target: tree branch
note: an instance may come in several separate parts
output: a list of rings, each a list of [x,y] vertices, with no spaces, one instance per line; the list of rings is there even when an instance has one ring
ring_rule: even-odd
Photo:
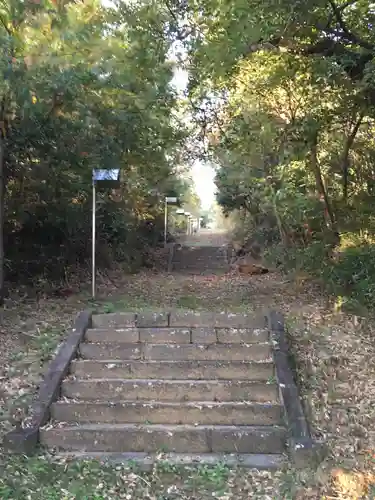
[[[8,27],[6,23],[6,21],[2,15],[0,15],[0,22],[1,24],[4,28],[9,36],[13,35],[12,34],[11,30]]]
[[[342,156],[342,166],[343,188],[343,200],[347,201],[348,197],[349,177],[349,169],[350,165],[349,152],[353,145],[355,138],[362,123],[364,118],[364,112],[362,111],[357,118],[357,119],[352,130],[349,134],[346,140],[343,151]]]
[[[342,5],[340,9],[337,5],[334,0],[329,0],[332,10],[337,22],[338,26],[344,35],[343,38],[367,50],[374,51],[374,45],[361,38],[357,35],[350,31],[345,22],[342,15],[343,10],[344,10]],[[335,33],[336,36],[340,36],[340,33]],[[352,4],[346,5],[348,6]]]

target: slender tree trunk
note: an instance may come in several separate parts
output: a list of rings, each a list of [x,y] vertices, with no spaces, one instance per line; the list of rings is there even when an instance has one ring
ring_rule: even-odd
[[[4,304],[5,291],[4,284],[4,271],[5,267],[4,258],[4,201],[5,196],[4,175],[4,161],[5,153],[4,149],[5,147],[4,138],[1,131],[0,134],[0,305]]]
[[[338,244],[340,240],[339,232],[337,226],[336,220],[334,214],[328,195],[326,188],[325,188],[317,154],[318,144],[318,131],[316,131],[313,136],[311,141],[310,154],[310,164],[315,177],[316,183],[316,187],[319,195],[323,198],[325,209],[326,218],[333,233],[336,244]]]
[[[272,203],[273,211],[276,221],[282,245],[285,247],[289,246],[290,241],[289,240],[288,236],[278,210],[276,199],[276,195],[275,190],[271,183],[269,183],[269,186],[271,190],[272,195]]]
[[[349,170],[350,166],[350,162],[349,153],[352,146],[355,138],[363,119],[363,114],[361,113],[356,123],[355,124],[353,129],[347,138],[345,143],[343,152],[342,157],[342,171],[343,195],[343,200],[346,202],[348,198]]]

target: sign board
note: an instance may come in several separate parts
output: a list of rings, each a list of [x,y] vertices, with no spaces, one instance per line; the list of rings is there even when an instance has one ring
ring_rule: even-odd
[[[184,209],[177,209],[176,212],[176,214],[181,215],[185,215],[185,213]]]
[[[120,184],[120,169],[93,169],[93,181],[98,184],[108,187],[118,187]]]
[[[166,197],[165,199],[166,203],[171,204],[176,204],[178,202],[178,198],[176,197]]]

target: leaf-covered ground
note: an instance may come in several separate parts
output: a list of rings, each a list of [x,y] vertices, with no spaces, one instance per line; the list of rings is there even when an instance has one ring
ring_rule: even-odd
[[[119,466],[107,468],[94,462],[81,464],[67,463],[53,465],[43,456],[30,459],[1,456],[0,481],[0,498],[33,500],[122,498],[129,499],[201,499],[212,498],[235,499],[366,499],[375,498],[375,458],[374,435],[375,412],[374,381],[375,349],[372,337],[373,325],[371,321],[349,316],[335,311],[334,301],[326,297],[314,286],[304,283],[291,282],[276,273],[257,277],[241,277],[233,275],[211,276],[186,276],[149,272],[128,276],[119,271],[100,279],[98,300],[95,307],[103,311],[181,307],[194,309],[259,311],[269,307],[277,308],[286,314],[302,392],[314,434],[329,444],[329,454],[317,470],[266,472],[229,470],[219,465],[213,469],[200,468],[182,471],[173,470],[161,462],[152,473],[144,473],[133,468]],[[91,304],[87,290],[68,298],[24,302],[10,301],[2,315],[0,375],[1,434],[10,429],[9,411],[21,401],[28,400],[36,388],[45,364],[55,349],[76,312]]]

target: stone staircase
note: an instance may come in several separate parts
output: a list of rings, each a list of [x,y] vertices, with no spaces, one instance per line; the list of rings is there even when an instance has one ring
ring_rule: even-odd
[[[227,272],[230,268],[228,260],[227,250],[226,246],[189,246],[185,245],[175,250],[172,271],[182,272],[190,274],[197,274],[214,273],[218,271]]]
[[[270,338],[264,317],[257,318],[244,314],[178,311],[170,313],[117,313],[94,315],[91,326],[81,344],[79,357],[72,362],[70,372],[62,385],[60,399],[53,404],[51,410],[52,419],[40,432],[41,443],[61,455],[116,460],[154,461],[157,455],[178,464],[213,463],[222,462],[258,468],[274,468],[282,464],[286,438],[286,430],[283,424],[283,410],[275,377]]]

